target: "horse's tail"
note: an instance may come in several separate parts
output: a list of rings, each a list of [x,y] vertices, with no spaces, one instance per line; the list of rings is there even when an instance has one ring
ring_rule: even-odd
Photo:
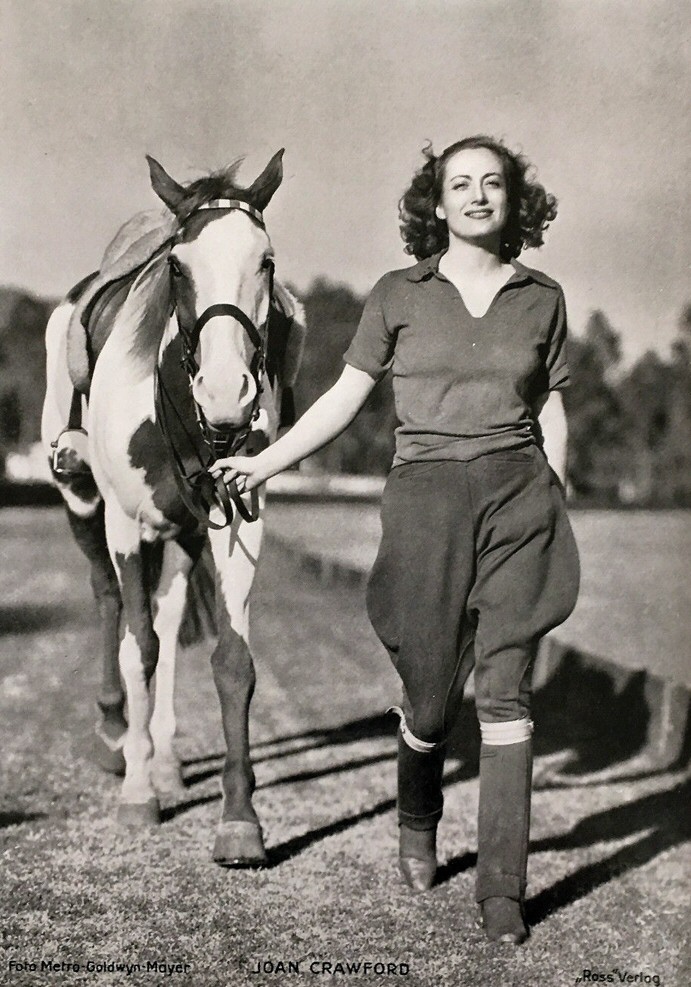
[[[184,646],[189,646],[215,636],[218,630],[216,617],[215,596],[215,568],[210,547],[207,543],[191,572],[188,584],[185,611],[179,634],[179,642]]]

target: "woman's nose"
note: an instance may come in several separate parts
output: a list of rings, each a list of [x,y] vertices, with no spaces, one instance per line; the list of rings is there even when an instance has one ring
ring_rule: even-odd
[[[482,184],[478,184],[473,191],[473,202],[478,203],[483,203],[487,201],[485,192],[484,188]]]

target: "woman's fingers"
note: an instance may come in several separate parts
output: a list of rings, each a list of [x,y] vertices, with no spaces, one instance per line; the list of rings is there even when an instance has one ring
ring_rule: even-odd
[[[207,470],[215,477],[222,475],[228,480],[232,480],[241,473],[246,474],[250,472],[252,460],[247,457],[229,457],[216,460]]]
[[[228,467],[213,465],[207,469],[216,480],[222,475],[227,480],[231,480],[238,476],[238,472],[236,469],[232,469]]]

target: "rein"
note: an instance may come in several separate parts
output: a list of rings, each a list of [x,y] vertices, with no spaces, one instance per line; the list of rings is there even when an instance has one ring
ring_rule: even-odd
[[[232,523],[234,508],[247,523],[257,520],[259,515],[258,489],[251,491],[251,505],[248,510],[234,480],[226,484],[222,477],[214,480],[207,468],[219,458],[235,454],[247,440],[259,415],[259,405],[266,368],[266,344],[273,292],[273,264],[270,269],[269,305],[265,322],[260,331],[242,309],[231,303],[219,303],[210,306],[201,313],[191,329],[184,326],[174,301],[172,311],[176,313],[182,352],[180,363],[191,384],[199,370],[195,356],[202,331],[209,321],[219,316],[231,316],[242,326],[255,350],[249,368],[255,382],[255,396],[248,424],[237,429],[219,429],[208,422],[200,405],[193,399],[198,431],[191,432],[165,385],[159,356],[155,376],[155,398],[156,418],[169,454],[178,491],[185,506],[202,526],[219,530]],[[199,467],[187,470],[183,456],[175,446],[171,433],[171,413],[175,416]],[[235,209],[248,213],[263,229],[264,225],[262,214],[247,203],[231,199],[215,199],[198,209]],[[219,525],[209,519],[209,512],[214,506],[220,508],[225,520]],[[199,437],[203,445],[200,451]]]

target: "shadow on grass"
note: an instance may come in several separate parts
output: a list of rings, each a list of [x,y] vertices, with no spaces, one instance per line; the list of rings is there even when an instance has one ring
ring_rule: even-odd
[[[67,606],[63,604],[28,604],[6,605],[0,606],[0,636],[11,634],[26,634],[37,633],[73,625],[84,620],[84,608],[72,607]]]
[[[334,821],[316,829],[303,834],[268,849],[270,866],[277,866],[298,855],[311,846],[326,838],[346,831],[363,822],[371,820],[396,809],[396,800],[392,798],[381,801],[371,808]],[[461,780],[464,776],[464,771],[461,767],[450,772],[445,778],[443,784],[444,788]],[[466,855],[456,861],[452,861],[439,871],[443,871],[466,863],[466,858],[475,855]],[[463,865],[444,879],[467,868]]]
[[[546,756],[565,752],[569,758],[568,769],[555,785],[541,785],[542,789],[578,786],[580,777],[584,784],[602,784],[602,780],[587,782],[588,774],[627,761],[639,750],[645,739],[648,711],[642,704],[640,685],[635,675],[617,694],[609,679],[595,672],[588,689],[574,696],[568,674],[555,676],[535,696],[537,731],[536,754]],[[571,833],[533,843],[531,851],[574,850],[602,842],[640,837],[601,861],[580,867],[531,899],[527,904],[531,924],[537,924],[556,911],[584,897],[619,874],[646,863],[691,836],[688,808],[689,782],[585,818]],[[361,740],[390,739],[392,750],[290,773],[262,784],[261,789],[312,781],[393,760],[397,721],[390,715],[377,714],[331,727],[298,731],[253,744],[254,763],[274,762],[290,756],[349,745]],[[270,866],[277,866],[323,840],[396,809],[396,800],[390,797],[363,811],[339,818],[269,849]],[[449,757],[460,758],[460,764],[446,772],[444,788],[476,776],[479,758],[479,733],[472,700],[465,699],[447,745]],[[223,754],[214,754],[185,762],[193,770],[186,779],[190,787],[222,772]],[[476,866],[477,854],[468,852],[439,867],[436,884],[441,885]],[[221,799],[219,793],[193,799],[166,811],[163,818],[167,821],[196,807]],[[593,689],[602,692],[602,701],[593,708],[588,699]],[[663,772],[652,770],[638,776],[647,777]]]
[[[531,924],[538,924],[550,915],[584,897],[619,875],[648,863],[660,854],[686,841],[691,838],[691,817],[689,810],[691,795],[691,782],[687,780],[667,790],[645,796],[635,801],[617,806],[584,819],[570,832],[558,837],[544,839],[531,844],[531,852],[576,849],[611,840],[617,840],[641,834],[639,839],[601,860],[581,867],[538,894],[527,902],[528,917]]]
[[[310,781],[349,770],[354,770],[394,759],[396,754],[392,752],[352,760],[345,763],[294,773],[259,784],[256,790],[262,790],[273,787],[290,784]],[[216,767],[197,772],[186,773],[185,784],[189,787],[204,782],[210,778],[220,776],[223,765],[222,760]],[[313,750],[316,748],[304,748],[301,750]]]
[[[14,826],[47,818],[47,814],[42,812],[33,812],[12,811],[8,812],[0,812],[0,830]]]

